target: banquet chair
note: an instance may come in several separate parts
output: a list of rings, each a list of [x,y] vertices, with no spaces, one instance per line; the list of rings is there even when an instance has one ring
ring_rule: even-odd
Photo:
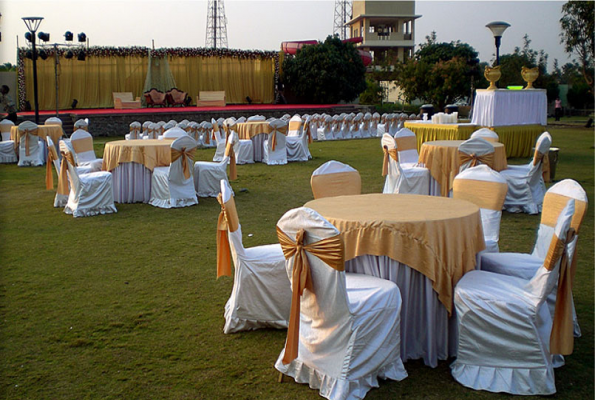
[[[575,230],[576,235],[573,241],[567,244],[567,252],[574,270],[577,262],[576,249],[581,226],[588,207],[588,199],[587,194],[580,184],[570,179],[565,179],[552,186],[546,193],[544,198],[543,209],[535,243],[531,254],[523,253],[498,253],[482,254],[480,260],[480,269],[495,273],[508,275],[528,280],[533,277],[547,256],[548,246],[554,233],[554,229],[564,206],[569,199],[575,199],[575,211],[570,226]],[[548,296],[548,306],[553,316],[556,296],[554,292]],[[581,337],[581,331],[575,313],[573,319],[575,337]]]
[[[147,138],[149,127],[152,123],[152,121],[144,121],[142,124],[142,139],[147,139]]]
[[[59,144],[62,155],[62,162],[60,172],[60,176],[63,182],[68,179],[70,186],[68,200],[63,212],[67,214],[71,214],[75,217],[84,217],[102,214],[116,213],[117,210],[114,204],[113,187],[113,181],[112,174],[106,171],[92,172],[85,174],[79,174],[75,166],[74,157],[69,148],[63,140]]]
[[[343,128],[344,116],[337,115],[330,116],[330,132],[327,134],[325,134],[326,140],[331,140],[342,139],[344,138],[343,133]]]
[[[383,193],[390,194],[410,194],[429,195],[430,179],[430,174],[428,169],[423,167],[411,166],[407,168],[402,168],[398,160],[396,142],[394,138],[386,132],[381,139],[381,143],[384,153],[384,157],[382,174],[386,177]]]
[[[363,117],[360,130],[361,128],[362,137],[367,138],[375,136],[375,131],[373,135],[372,132],[371,126],[372,120],[372,115],[370,112],[366,112]]]
[[[280,244],[274,244],[245,248],[242,241],[242,229],[239,220],[231,187],[226,179],[220,181],[221,191],[217,198],[221,206],[217,230],[217,277],[224,276],[231,276],[231,260],[235,266],[233,287],[229,298],[225,306],[225,323],[223,331],[226,334],[262,328],[269,328],[286,329],[288,324],[291,302],[291,289],[285,266],[285,260]]]
[[[499,138],[498,134],[494,131],[488,128],[482,128],[473,132],[470,137],[471,139],[476,138],[482,138],[490,142],[499,142]]]
[[[376,112],[372,114],[371,126],[370,128],[372,137],[381,137],[382,135],[383,134],[379,134],[378,127],[380,123],[380,117],[381,119],[380,113]]]
[[[296,136],[300,136],[302,129],[303,123],[303,119],[299,116],[301,115],[296,114],[289,120],[287,137]]]
[[[289,121],[291,119],[291,115],[289,114],[284,114],[280,119],[287,121]]]
[[[251,116],[247,119],[247,123],[248,122],[266,121],[266,117],[265,117],[261,115],[253,115],[255,116]]]
[[[230,133],[228,125],[233,123],[235,127],[235,118],[229,118],[223,121],[222,125],[216,124],[218,125],[213,124],[214,130],[213,132],[215,137],[216,152],[213,158],[213,162],[218,162],[222,160],[225,156],[226,147],[227,143],[227,137]]]
[[[187,134],[197,142],[198,147],[202,147],[202,141],[201,137],[204,132],[204,127],[203,123],[198,124],[200,123],[193,121],[188,123],[186,128]]]
[[[286,212],[277,223],[277,234],[286,259],[286,269],[292,285],[291,311],[286,343],[275,364],[275,368],[283,374],[292,377],[297,383],[307,383],[310,388],[319,390],[320,396],[331,400],[362,399],[370,389],[379,386],[377,378],[401,381],[408,376],[400,356],[400,317],[402,302],[399,288],[392,281],[363,274],[348,273],[344,272],[344,244],[338,229],[312,209],[302,207]]]
[[[352,137],[352,126],[354,117],[355,116],[351,114],[347,114],[343,117],[340,134],[339,135],[335,135],[335,139],[351,139]]]
[[[151,191],[149,204],[161,208],[173,208],[186,207],[198,204],[198,200],[194,186],[193,174],[193,160],[194,154],[197,144],[195,140],[188,135],[184,135],[174,140],[171,144],[171,162],[169,167],[155,167],[152,174],[151,181]]]
[[[472,138],[461,143],[458,148],[459,164],[459,173],[467,169],[481,164],[485,164],[491,168],[493,167],[494,151],[494,146],[489,142],[482,138]]]
[[[154,140],[158,138],[159,132],[159,127],[157,123],[150,123],[147,128],[146,133],[143,137],[143,139],[145,139]]]
[[[281,120],[269,121],[269,124],[271,131],[263,142],[263,157],[262,162],[268,165],[283,165],[287,163],[286,135],[280,131],[287,127],[287,121]]]
[[[62,120],[58,117],[50,117],[45,120],[44,125],[56,125],[61,126],[63,125]]]
[[[246,117],[243,116],[239,117],[236,121],[236,123],[243,123],[247,121]]]
[[[557,222],[549,248],[549,254],[530,281],[515,277],[483,271],[471,271],[464,275],[456,286],[454,299],[459,333],[457,358],[451,365],[452,376],[461,384],[472,389],[523,395],[548,395],[556,392],[552,355],[572,352],[572,343],[568,341],[565,331],[559,328],[563,326],[568,316],[562,311],[553,322],[545,302],[547,296],[554,288],[559,275],[566,276],[567,257],[564,253],[565,242],[571,239],[573,231],[570,224],[574,210],[574,199],[567,202]],[[560,295],[559,301],[567,297]]]
[[[248,139],[239,139],[234,147],[235,156],[236,164],[254,164],[254,147],[252,140]],[[237,135],[236,126],[239,120],[227,119],[227,129],[230,131],[234,131]]]
[[[187,132],[183,129],[179,127],[175,126],[168,128],[167,129],[159,138],[160,139],[176,139],[181,137],[188,136]],[[164,128],[169,125],[169,123],[164,126]]]
[[[40,143],[37,135],[38,125],[31,121],[25,121],[18,125],[19,145],[19,156],[18,165],[19,167],[26,166],[39,166],[43,165],[43,154],[44,148]]]
[[[328,140],[332,140],[333,136],[332,127],[332,118],[334,117],[329,116],[321,117],[321,121],[317,124],[321,126],[319,126],[316,131],[317,140],[323,141]]]
[[[129,126],[129,133],[125,135],[125,140],[132,140],[141,139],[141,133],[140,135],[141,126],[140,122],[136,121],[133,121]]]
[[[389,133],[393,136],[396,134],[399,129],[399,114],[397,113],[391,113],[389,118],[387,118],[387,121],[391,121],[389,123],[389,128],[388,133]]]
[[[351,138],[363,138],[363,136],[361,130],[361,124],[363,120],[363,113],[357,113],[353,118],[351,122],[350,130],[350,134]]]
[[[71,136],[70,143],[74,152],[75,161],[77,166],[90,166],[93,171],[101,171],[103,159],[96,157],[93,147],[93,136],[85,130],[81,129],[77,129]]]
[[[2,141],[0,143],[0,163],[17,163],[18,161],[17,153],[16,153],[14,140],[10,140],[10,131],[14,124],[13,122],[7,119],[3,119],[5,120],[0,121],[0,132]]]
[[[536,214],[540,212],[542,208],[543,200],[546,189],[542,175],[543,159],[548,154],[552,140],[549,133],[545,132],[538,138],[535,148],[533,159],[529,164],[521,165],[509,165],[507,169],[500,171],[501,175],[507,180],[509,188],[505,202],[504,209],[509,212],[523,212],[531,214]]]
[[[86,117],[86,119],[79,119],[74,123],[73,127],[75,131],[80,129],[86,131],[90,130],[89,129],[89,121]]]
[[[299,136],[288,136],[286,140],[287,158],[288,162],[297,161],[307,161],[312,158],[311,154],[309,150],[309,144],[312,141],[310,127],[310,117],[308,117],[300,128],[301,132]]]
[[[417,165],[419,160],[419,155],[417,149],[417,139],[415,133],[407,128],[401,128],[394,136],[396,143],[398,155],[398,160],[401,164],[403,168],[406,168]]]
[[[234,181],[237,177],[234,147],[237,141],[237,133],[232,131],[229,136],[223,159],[219,162],[196,161],[194,165],[194,185],[198,197],[217,197],[220,192],[220,181],[230,179]],[[227,169],[228,163],[230,168],[229,178],[228,178]]]
[[[505,179],[501,177],[499,173],[493,170],[486,165],[477,165],[479,166],[469,168],[455,176],[453,184],[453,198],[458,199],[465,200],[475,204],[480,207],[480,211],[484,236],[486,247],[485,252],[498,253],[499,249],[498,245],[499,239],[502,208],[508,187]]]
[[[358,171],[349,165],[333,160],[323,164],[312,173],[311,180],[311,188],[315,199],[327,197],[332,197],[344,195],[357,195],[361,194],[361,177]]]

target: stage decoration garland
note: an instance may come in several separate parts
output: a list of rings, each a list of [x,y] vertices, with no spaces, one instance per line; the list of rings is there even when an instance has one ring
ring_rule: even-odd
[[[49,46],[39,46],[39,51],[43,49],[47,53],[48,58],[55,57],[56,51],[59,57],[63,57],[68,51],[76,52],[82,49],[84,50],[86,57],[112,57],[116,56],[123,57],[165,57],[212,57],[227,58],[250,59],[273,59],[275,67],[274,88],[274,98],[277,99],[279,76],[279,55],[278,51],[245,50],[221,48],[167,48],[151,49],[147,47],[134,46],[130,47],[116,47],[94,46],[88,48],[80,47],[57,47]],[[24,61],[26,54],[30,49],[26,47],[18,48],[17,57],[18,95],[19,108],[22,112],[25,108],[26,91],[25,80],[25,66]]]

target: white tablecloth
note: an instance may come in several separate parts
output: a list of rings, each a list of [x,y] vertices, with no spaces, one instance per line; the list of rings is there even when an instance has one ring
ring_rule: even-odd
[[[531,125],[535,124],[542,125],[547,125],[547,98],[545,89],[515,90],[499,89],[495,90],[477,89],[476,96],[473,108],[472,124],[481,126],[492,127],[516,125]]]

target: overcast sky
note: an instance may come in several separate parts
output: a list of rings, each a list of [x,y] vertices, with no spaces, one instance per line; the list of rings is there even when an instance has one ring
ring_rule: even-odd
[[[207,0],[100,0],[52,0],[0,0],[0,30],[2,37],[0,44],[0,61],[16,63],[16,36],[21,46],[25,46],[25,25],[21,18],[28,16],[45,17],[39,30],[51,34],[50,43],[63,43],[65,31],[76,33],[85,32],[92,46],[151,46],[153,39],[156,47],[204,47],[206,34]],[[423,42],[432,31],[436,31],[438,40],[448,42],[458,40],[469,44],[478,51],[480,60],[489,62],[495,53],[494,39],[486,24],[499,19],[512,25],[503,35],[500,54],[512,53],[515,46],[522,46],[525,33],[532,39],[531,48],[549,53],[550,68],[555,57],[561,65],[569,61],[559,41],[561,9],[564,1],[439,1],[417,0],[415,13],[421,16],[415,24],[415,45]],[[243,0],[225,0],[228,42],[230,48],[238,49],[279,50],[281,41],[315,39],[322,40],[332,33],[335,2],[331,0],[308,1],[304,0],[283,0],[265,1]]]

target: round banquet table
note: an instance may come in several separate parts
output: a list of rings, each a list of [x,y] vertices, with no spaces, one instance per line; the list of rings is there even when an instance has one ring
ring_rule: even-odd
[[[239,139],[250,140],[253,142],[254,160],[256,162],[262,162],[264,149],[263,151],[264,140],[268,138],[268,134],[272,131],[268,121],[252,121],[250,122],[236,123],[236,129]],[[287,127],[278,128],[280,133],[287,134]]]
[[[476,254],[485,248],[479,207],[469,202],[450,198],[431,196],[386,194],[366,194],[361,195],[330,197],[313,200],[305,204],[322,215],[340,231],[345,245],[346,272],[367,274],[391,280],[399,286],[402,298],[401,327],[401,356],[403,360],[423,358],[426,365],[437,366],[437,362],[456,355],[456,319],[452,314],[454,310],[453,298],[455,285],[465,273],[474,269],[476,264]]]
[[[139,202],[148,203],[150,199],[152,170],[156,167],[169,166],[171,161],[171,140],[120,140],[105,143],[102,170],[112,172],[114,201],[120,203],[132,203]]]
[[[429,169],[431,177],[430,188],[430,194],[434,195],[447,196],[452,188],[454,178],[458,174],[460,166],[458,151],[459,146],[465,140],[441,140],[426,142],[422,144],[419,156],[419,163],[424,165]],[[494,147],[494,164],[489,166],[496,171],[501,171],[507,168],[506,152],[505,147],[502,143],[494,142],[490,142]]]

